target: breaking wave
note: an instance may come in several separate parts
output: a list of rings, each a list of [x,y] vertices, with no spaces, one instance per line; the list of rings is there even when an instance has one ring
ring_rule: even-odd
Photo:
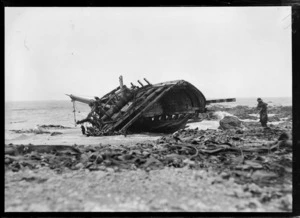
[[[212,114],[219,120],[223,119],[225,116],[231,116],[236,117],[236,116],[227,112],[223,111],[217,111]]]

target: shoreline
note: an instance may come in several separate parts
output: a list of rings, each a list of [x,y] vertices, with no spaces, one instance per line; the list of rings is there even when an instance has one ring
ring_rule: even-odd
[[[79,127],[67,127],[55,129],[57,128],[44,129],[51,133],[56,132],[60,135],[41,134],[29,133],[25,132],[28,131],[24,128],[15,130],[11,129],[5,129],[5,144],[61,144],[65,145],[84,144],[89,144],[110,143],[117,144],[121,142],[128,144],[132,139],[132,143],[142,142],[144,140],[155,140],[164,135],[164,134],[145,133],[128,135],[125,137],[121,135],[115,136],[89,137],[83,136]],[[232,107],[227,107],[220,104],[208,105],[208,112],[198,115],[202,118],[200,122],[191,122],[187,123],[186,128],[210,129],[217,129],[219,125],[219,121],[227,115],[236,117],[247,126],[247,123],[259,127],[259,120],[255,107],[244,106],[240,105]],[[274,127],[281,123],[292,121],[292,106],[270,106],[268,109],[270,123],[268,122],[271,127]],[[22,133],[13,133],[13,131],[19,131]],[[42,125],[46,125],[50,126],[53,124],[39,124]]]

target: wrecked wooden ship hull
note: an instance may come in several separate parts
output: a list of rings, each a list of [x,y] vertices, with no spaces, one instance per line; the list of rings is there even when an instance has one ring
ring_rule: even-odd
[[[147,85],[142,84],[139,80],[140,87],[136,86],[131,83],[131,88],[127,88],[123,83],[122,77],[120,77],[120,86],[105,95],[101,98],[95,97],[95,99],[87,99],[72,95],[68,95],[71,99],[73,103],[77,101],[87,104],[91,107],[91,111],[86,119],[76,122],[77,124],[90,123],[92,126],[87,128],[87,134],[95,136],[144,132],[169,133],[173,133],[179,129],[184,128],[188,120],[206,111],[206,104],[227,101],[235,101],[235,99],[223,99],[207,101],[204,95],[197,88],[187,81],[179,80],[155,84],[151,84],[145,79]]]

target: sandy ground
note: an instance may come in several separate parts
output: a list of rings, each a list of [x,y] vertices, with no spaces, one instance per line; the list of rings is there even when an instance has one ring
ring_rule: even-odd
[[[162,136],[162,134],[139,134],[127,135],[126,137],[122,135],[112,136],[92,137],[88,137],[82,134],[80,128],[69,129],[55,130],[55,132],[60,132],[64,134],[52,136],[49,134],[22,134],[18,137],[14,139],[5,140],[5,144],[21,144],[28,145],[26,144],[41,145],[75,145],[73,144],[82,145],[90,145],[109,144],[116,145],[120,144],[127,145],[145,142],[149,140],[156,140]],[[54,130],[49,130],[50,132],[54,132]]]
[[[196,170],[172,168],[167,168],[160,170],[155,170],[148,172],[141,170],[117,172],[108,172],[98,171],[90,172],[87,170],[71,171],[67,171],[61,174],[57,174],[52,170],[43,169],[32,171],[25,171],[16,173],[12,172],[7,172],[5,182],[5,212],[24,211],[52,211],[56,212],[77,211],[87,211],[91,212],[102,211],[152,211],[211,212],[251,212],[282,211],[277,207],[281,204],[280,200],[271,204],[261,204],[258,197],[253,197],[254,195],[247,185],[239,185],[235,183],[233,179],[223,179],[218,175],[211,172],[209,173],[204,170]]]
[[[105,144],[118,145],[120,144],[127,145],[139,143],[147,143],[147,141],[154,141],[165,135],[163,134],[156,133],[134,134],[125,136],[121,135],[112,136],[90,137],[81,134],[81,129],[79,128],[48,130],[45,131],[54,132],[60,132],[63,134],[51,136],[50,134],[33,134],[35,133],[27,134],[18,134],[18,136],[12,139],[5,139],[5,144],[22,144],[26,145],[30,144],[35,145],[75,145],[73,144],[82,145],[94,145]],[[187,126],[188,128],[193,129],[198,128],[199,130],[214,129],[218,129],[219,125],[219,120],[204,120],[200,122],[188,123]],[[283,121],[278,122],[269,122],[269,124],[276,125]],[[248,121],[244,120],[240,119],[243,121]]]

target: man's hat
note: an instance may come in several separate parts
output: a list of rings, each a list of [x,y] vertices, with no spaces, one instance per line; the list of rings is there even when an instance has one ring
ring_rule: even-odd
[[[261,101],[262,99],[261,98],[257,98],[257,101]]]

